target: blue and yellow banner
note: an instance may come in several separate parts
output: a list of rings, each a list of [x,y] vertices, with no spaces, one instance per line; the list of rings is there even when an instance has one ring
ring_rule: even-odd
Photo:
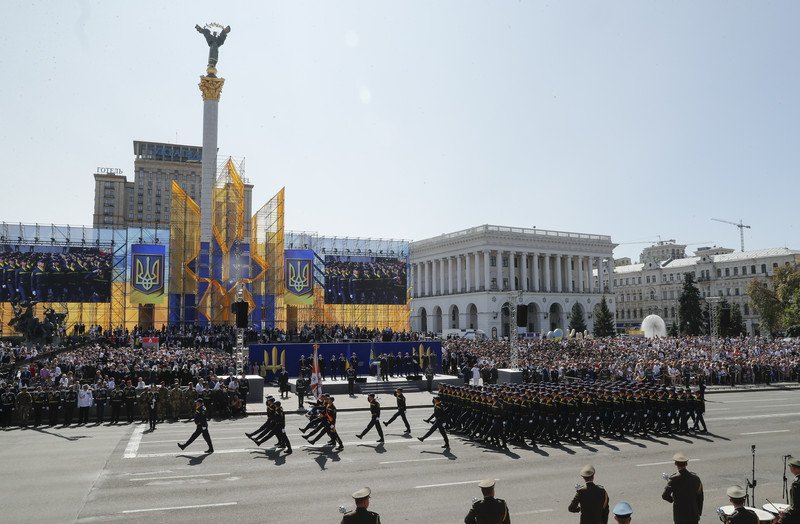
[[[285,304],[290,305],[313,305],[314,301],[313,291],[314,281],[314,252],[311,250],[285,250],[284,268],[285,274],[285,286],[286,292],[284,296]]]
[[[132,244],[131,249],[131,293],[129,299],[131,304],[159,304],[163,303],[165,291],[165,273],[166,255],[165,246],[161,244]]]

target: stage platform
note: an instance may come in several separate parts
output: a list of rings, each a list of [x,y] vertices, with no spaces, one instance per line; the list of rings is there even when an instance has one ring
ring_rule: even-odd
[[[386,382],[374,376],[368,376],[364,382],[355,382],[355,392],[363,394],[375,393],[378,394],[392,394],[397,387],[403,388],[404,392],[418,392],[427,390],[427,382],[424,377],[419,380],[408,380],[404,377],[391,377]],[[328,378],[322,382],[323,392],[335,395],[344,395],[348,394],[348,384],[346,380],[335,380]],[[439,384],[464,384],[463,379],[452,375],[442,375],[436,374],[433,380],[433,389],[436,390]],[[292,392],[295,393],[296,389],[296,378],[290,378],[289,382]]]

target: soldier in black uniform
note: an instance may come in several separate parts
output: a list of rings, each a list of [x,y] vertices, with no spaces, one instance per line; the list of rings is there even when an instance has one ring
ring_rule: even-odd
[[[134,409],[137,398],[136,390],[134,386],[132,385],[129,379],[126,386],[124,390],[124,397],[126,412],[127,419],[129,423],[134,423]]]
[[[296,393],[298,401],[298,410],[302,410],[304,406],[303,405],[304,399],[307,393],[308,389],[308,382],[306,378],[301,375],[297,378],[295,386]]]
[[[673,518],[674,524],[698,524],[702,511],[704,498],[702,482],[696,474],[687,470],[688,458],[684,453],[678,452],[672,457],[678,471],[669,477],[668,483],[662,495],[662,499],[673,504]]]
[[[104,412],[106,404],[108,400],[109,393],[105,383],[101,381],[98,383],[94,392],[94,399],[96,407],[96,416],[98,425],[104,421]]]
[[[379,418],[380,416],[380,404],[372,393],[368,395],[368,400],[370,407],[371,420],[364,430],[360,434],[356,434],[356,438],[362,439],[366,433],[370,431],[374,426],[377,431],[379,436],[378,443],[384,443],[384,437]]]
[[[384,422],[384,426],[387,426],[393,422],[396,418],[400,417],[404,423],[406,428],[404,434],[410,435],[411,431],[410,425],[406,417],[406,398],[404,397],[402,388],[397,388],[394,394],[397,402],[397,411],[389,420]]]
[[[747,496],[745,490],[737,485],[729,487],[726,491],[730,502],[734,508],[733,513],[725,519],[726,524],[759,524],[759,517],[751,510],[744,507],[745,501]]]
[[[194,419],[196,428],[193,434],[185,444],[178,443],[178,447],[183,450],[191,444],[198,436],[202,435],[208,446],[208,449],[204,452],[209,454],[214,452],[213,445],[208,430],[208,425],[205,406],[201,397],[195,400]]]
[[[0,403],[2,406],[2,427],[7,428],[12,424],[14,408],[16,403],[16,396],[10,386],[6,385],[3,392],[0,396]]]
[[[243,372],[239,380],[239,386],[237,392],[241,401],[241,412],[243,416],[247,417],[247,400],[249,393],[250,388],[249,383],[244,372]]]
[[[49,415],[49,425],[53,426],[57,425],[58,421],[59,409],[61,408],[62,400],[61,392],[54,387],[52,387],[47,390],[46,396],[47,402],[47,407]]]
[[[284,448],[286,455],[292,454],[291,444],[286,434],[285,427],[286,425],[285,414],[279,401],[275,403],[275,413],[274,417],[275,423],[276,433],[278,440],[277,448]]]
[[[380,524],[380,519],[379,514],[368,510],[370,500],[371,490],[367,487],[353,493],[352,496],[354,498],[356,506],[355,510],[344,514],[340,524]]]
[[[64,426],[71,426],[75,408],[77,404],[78,396],[77,386],[74,385],[63,393],[63,398],[64,420],[63,422]]]
[[[478,484],[480,488],[484,498],[473,503],[472,507],[464,520],[465,524],[510,524],[511,521],[507,505],[503,499],[495,498],[494,493],[495,479],[484,479]]]
[[[289,382],[289,375],[285,368],[281,367],[280,372],[279,370],[277,380],[281,399],[289,398],[290,389]]]
[[[791,457],[787,460],[791,472],[795,477],[789,490],[789,508],[779,514],[778,521],[782,524],[800,524],[800,458],[795,457]]]
[[[121,386],[112,390],[110,395],[111,399],[111,419],[110,424],[115,424],[119,423],[121,412],[122,406],[125,399],[125,393]]]
[[[348,395],[351,397],[355,396],[354,391],[354,386],[356,378],[356,372],[354,368],[350,367],[345,371],[345,376],[347,380],[348,384]]]
[[[591,465],[586,465],[580,470],[580,475],[585,482],[585,486],[579,486],[573,499],[567,510],[572,513],[581,513],[580,524],[607,524],[609,513],[609,500],[605,489],[601,486],[594,483],[595,468]]]
[[[444,439],[444,445],[441,447],[449,451],[450,446],[448,438],[443,426],[446,416],[440,397],[433,397],[434,411],[433,416],[435,419],[431,427],[426,434],[418,438],[421,442],[431,435],[434,431],[438,430]]]

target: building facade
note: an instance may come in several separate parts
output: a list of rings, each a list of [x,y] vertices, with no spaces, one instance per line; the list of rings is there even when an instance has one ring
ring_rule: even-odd
[[[201,198],[201,174],[202,146],[197,146],[141,141],[134,141],[134,179],[131,183],[117,170],[99,169],[95,175],[95,196],[93,222],[94,227],[126,227],[159,228],[167,226],[170,221],[171,182],[176,181],[195,202],[199,203]],[[245,216],[251,216],[252,184],[245,183]]]
[[[411,324],[413,330],[439,333],[448,329],[478,329],[493,337],[507,336],[511,333],[508,303],[516,305],[517,326],[530,333],[545,333],[556,328],[567,329],[568,316],[576,303],[581,306],[587,326],[592,330],[594,309],[606,293],[609,307],[614,310],[613,285],[609,276],[613,273],[612,242],[610,236],[486,225],[468,229],[410,243],[410,279],[412,301]]]
[[[800,251],[778,248],[738,252],[728,248],[699,248],[693,257],[686,257],[684,244],[660,243],[643,250],[639,263],[615,266],[613,282],[616,298],[617,330],[638,330],[644,317],[650,314],[656,314],[662,317],[668,326],[679,323],[678,304],[686,272],[692,274],[703,299],[708,304],[714,304],[723,300],[740,308],[749,334],[759,333],[759,317],[754,310],[746,293],[747,284],[754,278],[761,280],[768,285],[775,269],[783,265],[795,265],[800,263]]]

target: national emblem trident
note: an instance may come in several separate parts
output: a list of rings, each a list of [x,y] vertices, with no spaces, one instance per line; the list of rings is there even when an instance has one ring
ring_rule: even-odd
[[[310,283],[310,270],[311,264],[309,263],[302,264],[301,262],[289,264],[288,286],[297,294],[301,294],[304,290],[308,288]]]
[[[136,268],[134,284],[139,287],[144,291],[148,292],[155,287],[159,285],[160,267],[161,260],[160,257],[137,257],[136,262]],[[155,259],[151,264],[151,258]]]

